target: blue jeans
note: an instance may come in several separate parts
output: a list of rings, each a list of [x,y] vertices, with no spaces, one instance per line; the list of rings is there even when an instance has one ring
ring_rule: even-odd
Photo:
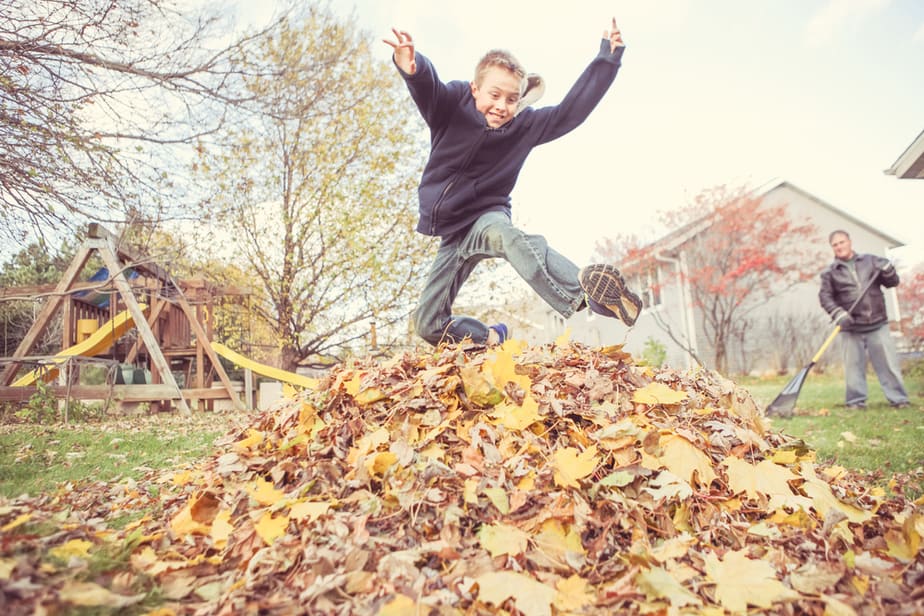
[[[415,329],[423,339],[434,345],[444,342],[458,342],[467,337],[477,344],[485,344],[489,331],[487,326],[474,318],[452,314],[452,305],[461,287],[479,262],[488,258],[502,258],[509,262],[516,272],[555,310],[566,318],[584,306],[584,295],[578,280],[578,267],[564,256],[549,247],[543,236],[527,234],[513,226],[509,217],[504,212],[489,212],[484,214],[465,232],[442,238],[438,251],[415,313]]]
[[[865,404],[867,400],[867,380],[866,375],[867,353],[880,383],[885,397],[893,404],[907,403],[909,399],[903,384],[898,358],[887,322],[873,331],[864,333],[852,332],[844,332],[845,348],[846,404],[851,405]]]

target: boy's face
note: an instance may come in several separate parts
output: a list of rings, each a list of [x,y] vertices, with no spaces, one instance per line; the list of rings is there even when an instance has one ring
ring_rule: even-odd
[[[521,94],[521,79],[509,70],[496,66],[491,66],[483,73],[480,83],[471,82],[471,90],[477,110],[485,116],[488,126],[492,128],[499,128],[511,120],[514,116]]]

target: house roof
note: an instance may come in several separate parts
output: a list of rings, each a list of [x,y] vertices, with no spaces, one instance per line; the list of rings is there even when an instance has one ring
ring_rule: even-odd
[[[888,175],[893,175],[901,179],[924,179],[924,130],[917,137],[906,149],[893,164],[890,168],[883,172]]]
[[[774,179],[756,188],[749,195],[753,197],[761,198],[778,189],[786,187],[800,194],[862,228],[880,236],[894,247],[904,246],[904,243],[848,213],[832,205],[812,194],[785,180]],[[706,228],[710,225],[709,214],[701,218],[693,221],[677,229],[658,240],[648,245],[648,247],[659,253],[673,251]]]

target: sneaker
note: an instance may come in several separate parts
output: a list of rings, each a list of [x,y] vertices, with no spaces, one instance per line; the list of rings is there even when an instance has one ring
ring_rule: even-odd
[[[610,265],[597,264],[588,266],[580,270],[579,277],[580,284],[586,295],[587,304],[592,311],[598,314],[619,319],[630,326],[634,324],[642,308],[642,303],[639,297],[628,289],[623,278],[618,269]]]
[[[848,410],[866,410],[867,407],[865,403],[856,403],[854,404],[846,404],[845,407]]]
[[[903,409],[908,408],[910,407],[910,403],[906,401],[905,402],[891,403],[892,408],[899,409]]]
[[[488,327],[492,330],[498,335],[498,340],[497,344],[503,344],[508,337],[508,329],[506,325],[502,323],[499,323]]]

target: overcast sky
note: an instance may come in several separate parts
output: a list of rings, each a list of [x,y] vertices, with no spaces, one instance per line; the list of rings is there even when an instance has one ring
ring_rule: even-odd
[[[574,0],[567,2],[396,0],[333,0],[330,6],[346,15],[354,11],[360,26],[380,40],[395,26],[413,34],[418,50],[433,61],[442,79],[470,79],[475,61],[487,50],[498,46],[511,50],[530,71],[544,75],[548,90],[539,105],[557,103],[597,51],[600,35],[615,16],[627,45],[620,74],[604,101],[578,130],[532,152],[513,195],[515,220],[527,231],[545,234],[552,246],[584,265],[598,237],[628,232],[651,240],[662,231],[659,213],[683,205],[703,189],[722,183],[758,185],[781,178],[910,245],[895,255],[907,264],[924,260],[924,180],[902,180],[884,174],[924,128],[924,0],[778,0],[758,2],[735,0]],[[241,19],[255,21],[268,18],[265,1],[238,0]],[[379,57],[388,61],[392,50],[380,42],[376,47]],[[408,115],[417,112],[408,98]]]

